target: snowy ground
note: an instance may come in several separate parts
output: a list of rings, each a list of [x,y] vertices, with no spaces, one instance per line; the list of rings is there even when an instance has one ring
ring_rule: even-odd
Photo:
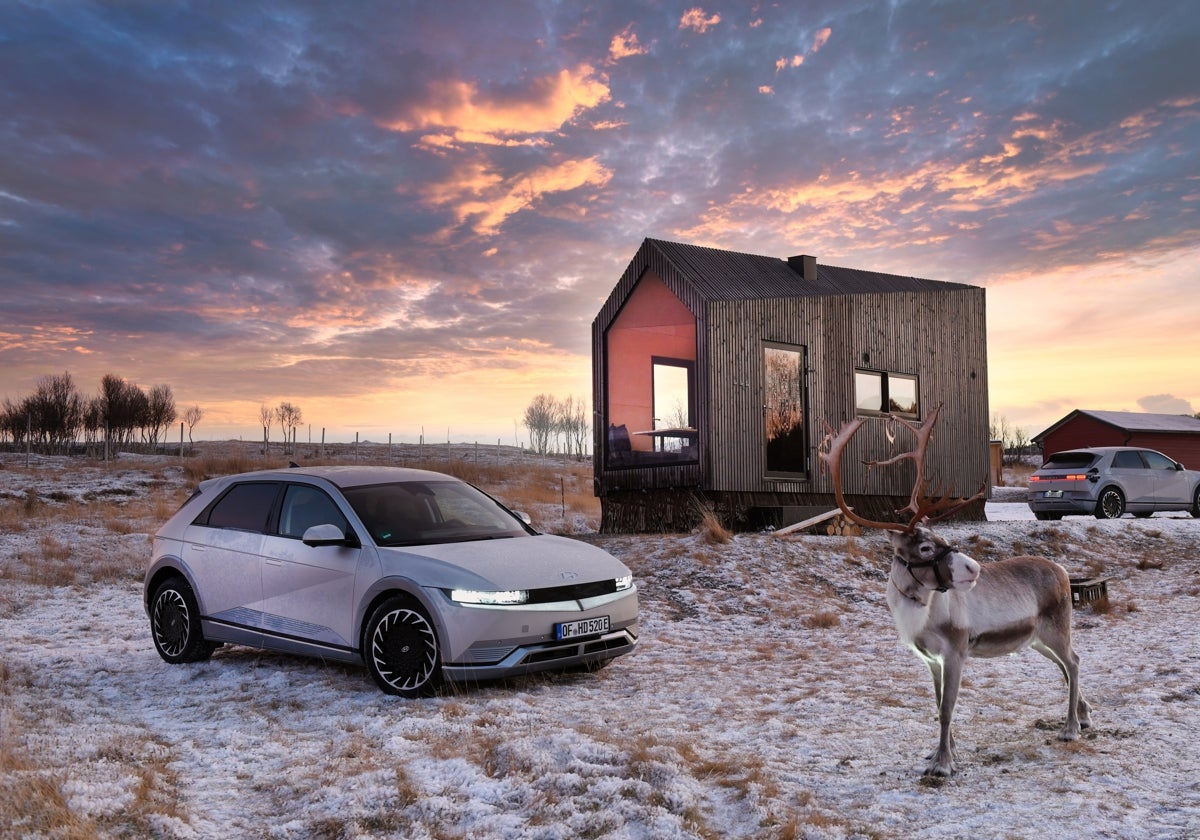
[[[938,528],[981,562],[1012,553],[1044,553],[1072,572],[1112,574],[1108,611],[1079,610],[1073,626],[1095,727],[1069,745],[1054,738],[1065,713],[1065,690],[1054,666],[1035,654],[969,662],[956,717],[959,772],[946,783],[922,781],[923,756],[936,744],[932,691],[925,668],[898,643],[884,599],[885,538],[740,535],[727,544],[710,544],[702,536],[586,537],[623,559],[638,575],[642,610],[640,650],[597,673],[530,678],[415,702],[383,696],[361,669],[224,647],[203,665],[168,667],[153,653],[135,577],[96,584],[45,587],[14,572],[33,558],[44,533],[0,532],[0,810],[13,821],[2,836],[551,838],[790,837],[939,838],[1028,837],[1195,838],[1200,830],[1200,521],[1174,515],[1106,522],[1076,516],[1059,523],[1035,522],[1020,501],[989,504],[989,524]],[[94,479],[73,472],[66,495],[153,493],[180,475],[99,469]],[[13,505],[46,476],[0,469],[0,500]],[[149,547],[144,532],[105,537],[135,565]],[[80,542],[99,528],[66,522],[49,528],[87,557]]]

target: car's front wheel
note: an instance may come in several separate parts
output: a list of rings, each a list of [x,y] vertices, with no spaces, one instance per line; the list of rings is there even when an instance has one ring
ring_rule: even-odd
[[[156,650],[164,661],[173,664],[202,661],[210,657],[216,646],[203,638],[197,601],[188,583],[181,577],[176,576],[164,581],[156,590],[151,602],[150,611],[151,634]]]
[[[1191,508],[1191,515],[1195,518],[1200,518],[1200,486],[1198,486],[1194,494],[1192,507]]]
[[[395,597],[384,602],[373,612],[365,628],[363,657],[374,680],[385,693],[408,697],[424,696],[433,693],[441,683],[442,677],[439,645],[434,627],[425,611],[410,598]]]
[[[1116,519],[1121,517],[1125,510],[1125,501],[1121,491],[1114,487],[1110,487],[1103,490],[1097,501],[1095,515],[1099,519]]]

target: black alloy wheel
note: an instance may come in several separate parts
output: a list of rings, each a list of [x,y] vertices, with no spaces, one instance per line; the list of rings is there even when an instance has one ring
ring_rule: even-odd
[[[431,695],[441,685],[442,677],[439,647],[435,630],[424,610],[410,599],[397,597],[385,601],[374,611],[365,629],[363,657],[372,676],[379,688],[386,693],[410,698]]]
[[[156,590],[151,603],[150,614],[151,634],[156,650],[164,661],[173,664],[203,661],[210,657],[215,646],[203,638],[197,602],[191,588],[182,577],[172,577],[161,584]]]
[[[1103,490],[1097,501],[1095,516],[1099,519],[1116,519],[1121,517],[1125,510],[1125,500],[1120,490],[1114,487],[1108,487]]]

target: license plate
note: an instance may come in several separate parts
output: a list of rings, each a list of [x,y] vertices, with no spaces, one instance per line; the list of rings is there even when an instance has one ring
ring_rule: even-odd
[[[1062,490],[1050,490],[1045,491],[1044,498],[1060,498],[1064,495]]]
[[[610,629],[610,616],[601,616],[569,622],[560,623],[555,625],[555,631],[556,639],[561,640],[604,633]]]

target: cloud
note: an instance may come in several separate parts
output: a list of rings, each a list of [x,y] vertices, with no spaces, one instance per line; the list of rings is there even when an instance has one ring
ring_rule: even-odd
[[[720,14],[707,15],[701,7],[694,7],[685,11],[679,23],[679,29],[689,29],[703,34],[710,28],[720,23],[721,19]]]
[[[480,235],[495,235],[510,216],[533,207],[549,196],[582,188],[602,189],[613,176],[595,157],[581,160],[566,160],[522,173],[512,178],[504,179],[481,163],[473,163],[459,172],[461,176],[452,181],[432,184],[424,191],[425,199],[434,205],[451,205],[458,223],[469,222],[474,232]]]
[[[1157,394],[1138,398],[1137,403],[1142,410],[1148,413],[1179,415],[1195,415],[1196,411],[1188,400],[1176,397],[1169,394]]]
[[[631,24],[619,33],[613,36],[609,50],[609,62],[615,62],[628,57],[649,54],[649,48],[639,43],[637,35],[633,30],[634,26]]]
[[[608,100],[611,94],[604,78],[590,64],[582,64],[540,77],[514,88],[501,91],[483,91],[476,82],[457,79],[438,80],[431,84],[422,101],[400,109],[401,113],[379,120],[379,124],[389,130],[403,132],[438,130],[430,133],[423,141],[431,146],[447,146],[456,143],[500,145],[531,141],[530,136],[556,130],[580,114]]]

